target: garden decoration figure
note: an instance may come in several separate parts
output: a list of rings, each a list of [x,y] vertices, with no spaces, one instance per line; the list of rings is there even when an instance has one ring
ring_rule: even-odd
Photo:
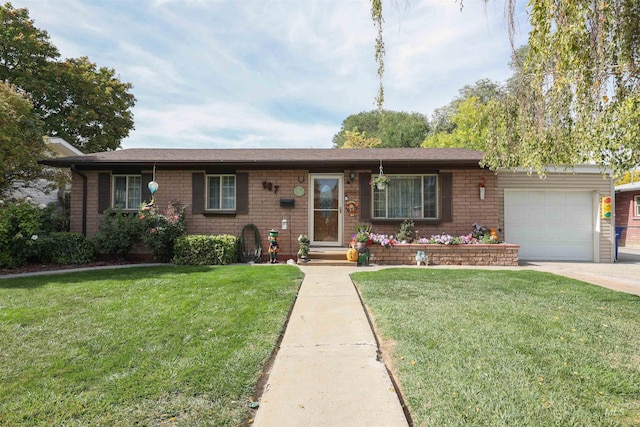
[[[419,266],[423,263],[426,265],[428,265],[428,258],[425,253],[425,251],[417,251],[415,259],[416,259],[417,266]]]
[[[269,246],[268,250],[270,258],[270,263],[277,263],[277,256],[280,249],[278,241],[278,230],[272,229],[269,233],[268,242],[269,240]]]

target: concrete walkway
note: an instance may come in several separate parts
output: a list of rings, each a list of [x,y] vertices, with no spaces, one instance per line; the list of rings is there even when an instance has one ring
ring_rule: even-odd
[[[267,383],[253,425],[258,427],[365,426],[406,427],[408,424],[390,378],[384,365],[378,358],[377,344],[360,300],[348,274],[358,270],[352,267],[337,267],[323,268],[302,266],[305,277]]]

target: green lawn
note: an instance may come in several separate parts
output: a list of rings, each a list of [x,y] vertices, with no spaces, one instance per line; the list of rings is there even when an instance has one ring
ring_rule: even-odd
[[[303,274],[295,267],[285,266],[159,267],[96,271],[15,279],[0,279],[0,425],[130,426],[173,425],[183,426],[238,425],[251,416],[247,407],[263,367],[275,346],[300,285]]]
[[[396,269],[355,273],[353,277],[374,317],[383,339],[391,342],[394,368],[416,426],[636,426],[640,425],[640,297],[617,292],[551,274],[526,271],[438,270],[439,269]]]

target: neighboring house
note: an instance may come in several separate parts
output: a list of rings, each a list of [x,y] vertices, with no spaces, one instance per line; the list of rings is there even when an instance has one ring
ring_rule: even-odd
[[[159,186],[155,198],[158,208],[163,209],[174,199],[188,206],[185,212],[188,234],[240,234],[245,225],[254,224],[261,233],[262,247],[266,248],[269,229],[280,229],[284,219],[289,225],[280,231],[281,257],[294,257],[298,249],[297,238],[300,234],[308,234],[312,246],[347,247],[357,223],[365,222],[371,224],[375,233],[395,234],[404,219],[413,219],[418,236],[428,237],[434,234],[464,235],[470,232],[474,223],[499,228],[506,240],[521,244],[524,251],[532,241],[531,259],[549,255],[553,259],[576,259],[601,262],[613,262],[612,235],[610,224],[602,224],[597,218],[597,196],[613,188],[598,174],[587,173],[581,174],[549,174],[545,181],[524,172],[496,174],[478,165],[484,153],[463,149],[398,148],[394,149],[129,149],[48,160],[43,164],[71,168],[73,177],[71,204],[71,230],[90,236],[96,234],[104,210],[115,205],[134,212],[140,203],[151,199],[147,185],[154,177]],[[538,213],[547,198],[560,195],[563,202],[561,223],[557,214],[539,217]],[[370,181],[379,174],[380,166],[393,183],[385,190],[372,189]],[[576,223],[582,228],[559,242],[555,234]],[[559,250],[538,251],[541,240],[548,246],[557,245]],[[585,233],[589,233],[588,251],[583,246]],[[579,223],[570,221],[574,216],[573,209],[581,218]],[[582,236],[574,242],[570,238],[574,234]],[[589,194],[589,204],[580,197]],[[480,187],[484,187],[484,198],[480,197]]]
[[[640,247],[640,182],[626,184],[615,187],[616,225],[622,227],[619,245],[625,247]]]
[[[45,206],[51,203],[55,203],[64,198],[64,194],[69,194],[71,190],[71,183],[68,184],[63,188],[56,189],[52,191],[46,191],[46,188],[53,184],[49,181],[41,179],[35,183],[31,183],[30,187],[26,187],[20,182],[16,183],[12,197],[16,199],[25,199],[30,198],[33,203],[41,206]],[[82,152],[61,138],[55,137],[45,137],[45,141],[47,146],[55,157],[82,156]]]

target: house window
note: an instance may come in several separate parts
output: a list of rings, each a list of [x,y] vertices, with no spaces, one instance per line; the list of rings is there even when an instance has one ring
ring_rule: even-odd
[[[635,196],[634,199],[634,216],[639,217],[640,217],[640,196]]]
[[[373,216],[380,219],[384,218],[395,219],[405,218],[428,219],[438,219],[438,175],[390,175],[391,182],[383,191],[373,187]]]
[[[212,211],[220,211],[224,210],[229,211],[234,211],[236,208],[236,179],[235,175],[207,175],[207,189],[206,187],[207,194],[206,201],[207,199],[206,209]]]
[[[137,210],[142,200],[141,183],[142,179],[141,175],[113,175],[113,185],[112,206],[126,210]]]

